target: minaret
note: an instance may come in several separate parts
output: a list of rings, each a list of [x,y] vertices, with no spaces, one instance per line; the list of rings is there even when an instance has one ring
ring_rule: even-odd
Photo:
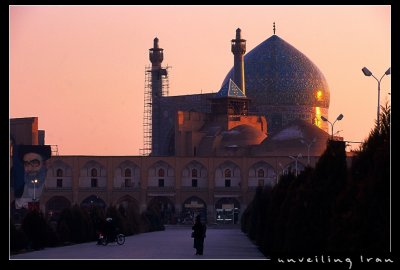
[[[239,27],[236,31],[236,39],[232,39],[231,42],[231,50],[234,55],[234,73],[233,80],[235,83],[242,91],[245,95],[245,87],[244,66],[244,55],[246,51],[246,40],[242,39],[241,38],[241,30]]]
[[[154,43],[153,48],[149,49],[149,58],[152,64],[151,74],[152,74],[151,82],[152,84],[152,95],[156,97],[158,96],[162,96],[162,82],[161,73],[162,67],[161,69],[161,64],[163,60],[163,49],[159,48],[158,41],[159,41],[157,37],[154,39]]]
[[[161,67],[161,64],[163,60],[163,49],[159,48],[157,36],[154,40],[153,48],[149,49],[149,58],[152,64],[151,73],[151,88],[152,122],[152,150],[151,155],[160,155],[161,131],[161,120],[160,103],[160,99],[163,94],[163,86],[162,82],[163,76],[167,76],[167,70]]]

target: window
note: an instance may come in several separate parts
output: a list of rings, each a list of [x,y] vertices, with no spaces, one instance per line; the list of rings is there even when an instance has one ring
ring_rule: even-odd
[[[56,174],[57,177],[63,177],[63,170],[61,169],[57,169]]]
[[[230,178],[232,175],[232,173],[230,169],[225,169],[224,174],[225,178]],[[231,187],[231,179],[225,179],[225,187]]]
[[[125,168],[124,176],[127,177],[131,177],[131,169],[127,168],[126,170]]]
[[[94,188],[98,186],[98,183],[97,178],[91,178],[91,187]]]
[[[225,187],[231,187],[231,179],[225,179]]]
[[[258,186],[264,186],[264,179],[259,179],[258,182]]]
[[[198,176],[198,174],[197,169],[192,169],[192,176],[193,178],[197,178]]]
[[[164,179],[159,179],[158,182],[158,186],[160,187],[164,187]]]
[[[62,188],[63,186],[63,179],[57,179],[56,187],[58,188]]]
[[[132,173],[131,169],[127,168],[124,171],[124,175],[125,179],[124,183],[124,187],[131,187],[132,185],[132,178],[131,180]]]
[[[197,187],[198,186],[198,182],[197,179],[192,179],[192,187]]]
[[[126,178],[125,181],[124,185],[125,183],[125,187],[131,187],[132,186],[131,179],[130,178]]]
[[[164,169],[160,168],[158,171],[158,176],[160,177],[164,177],[165,176],[165,172]]]
[[[57,178],[56,187],[58,188],[62,188],[63,184],[62,186],[63,179],[61,178]],[[57,177],[63,177],[63,170],[61,169],[57,169],[56,174]]]
[[[259,169],[257,173],[258,177],[264,177],[264,170],[263,169]]]
[[[91,187],[94,188],[98,186],[98,179],[96,178],[97,176],[97,169],[93,168],[92,170],[91,168]]]
[[[93,177],[97,177],[97,169],[93,168],[92,170],[91,168],[91,176]]]

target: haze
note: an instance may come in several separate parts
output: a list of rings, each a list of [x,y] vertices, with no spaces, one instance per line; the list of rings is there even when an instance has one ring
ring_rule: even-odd
[[[155,37],[159,37],[159,46],[164,49],[163,66],[169,65],[169,96],[213,92],[218,92],[227,73],[233,65],[233,56],[230,50],[230,40],[235,38],[235,29],[242,28],[242,38],[247,39],[247,53],[273,34],[273,22],[276,22],[276,34],[304,54],[317,65],[327,80],[330,90],[330,101],[329,118],[333,121],[341,112],[345,117],[335,125],[335,130],[348,141],[363,141],[373,127],[377,112],[377,81],[372,77],[365,77],[361,70],[365,66],[379,79],[391,65],[391,6],[358,6],[9,6],[10,18],[10,89],[9,111],[10,118],[39,117],[39,128],[46,131],[45,144],[58,145],[59,155],[139,155],[139,150],[143,145],[143,109],[145,66],[150,65],[148,54]],[[381,84],[381,104],[390,103],[391,75],[383,77]]]

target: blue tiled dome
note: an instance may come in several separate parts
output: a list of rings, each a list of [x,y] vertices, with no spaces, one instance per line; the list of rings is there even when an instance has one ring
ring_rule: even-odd
[[[245,55],[244,60],[246,94],[252,101],[256,105],[302,105],[317,106],[323,108],[329,108],[329,88],[324,76],[315,64],[302,53],[285,41],[276,35],[273,35]],[[230,78],[233,79],[233,67],[226,77],[222,85],[226,84]]]

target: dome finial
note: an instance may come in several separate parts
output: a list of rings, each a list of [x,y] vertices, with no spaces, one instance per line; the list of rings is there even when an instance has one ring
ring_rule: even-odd
[[[275,29],[275,22],[273,22],[273,32],[275,36],[276,27]]]

